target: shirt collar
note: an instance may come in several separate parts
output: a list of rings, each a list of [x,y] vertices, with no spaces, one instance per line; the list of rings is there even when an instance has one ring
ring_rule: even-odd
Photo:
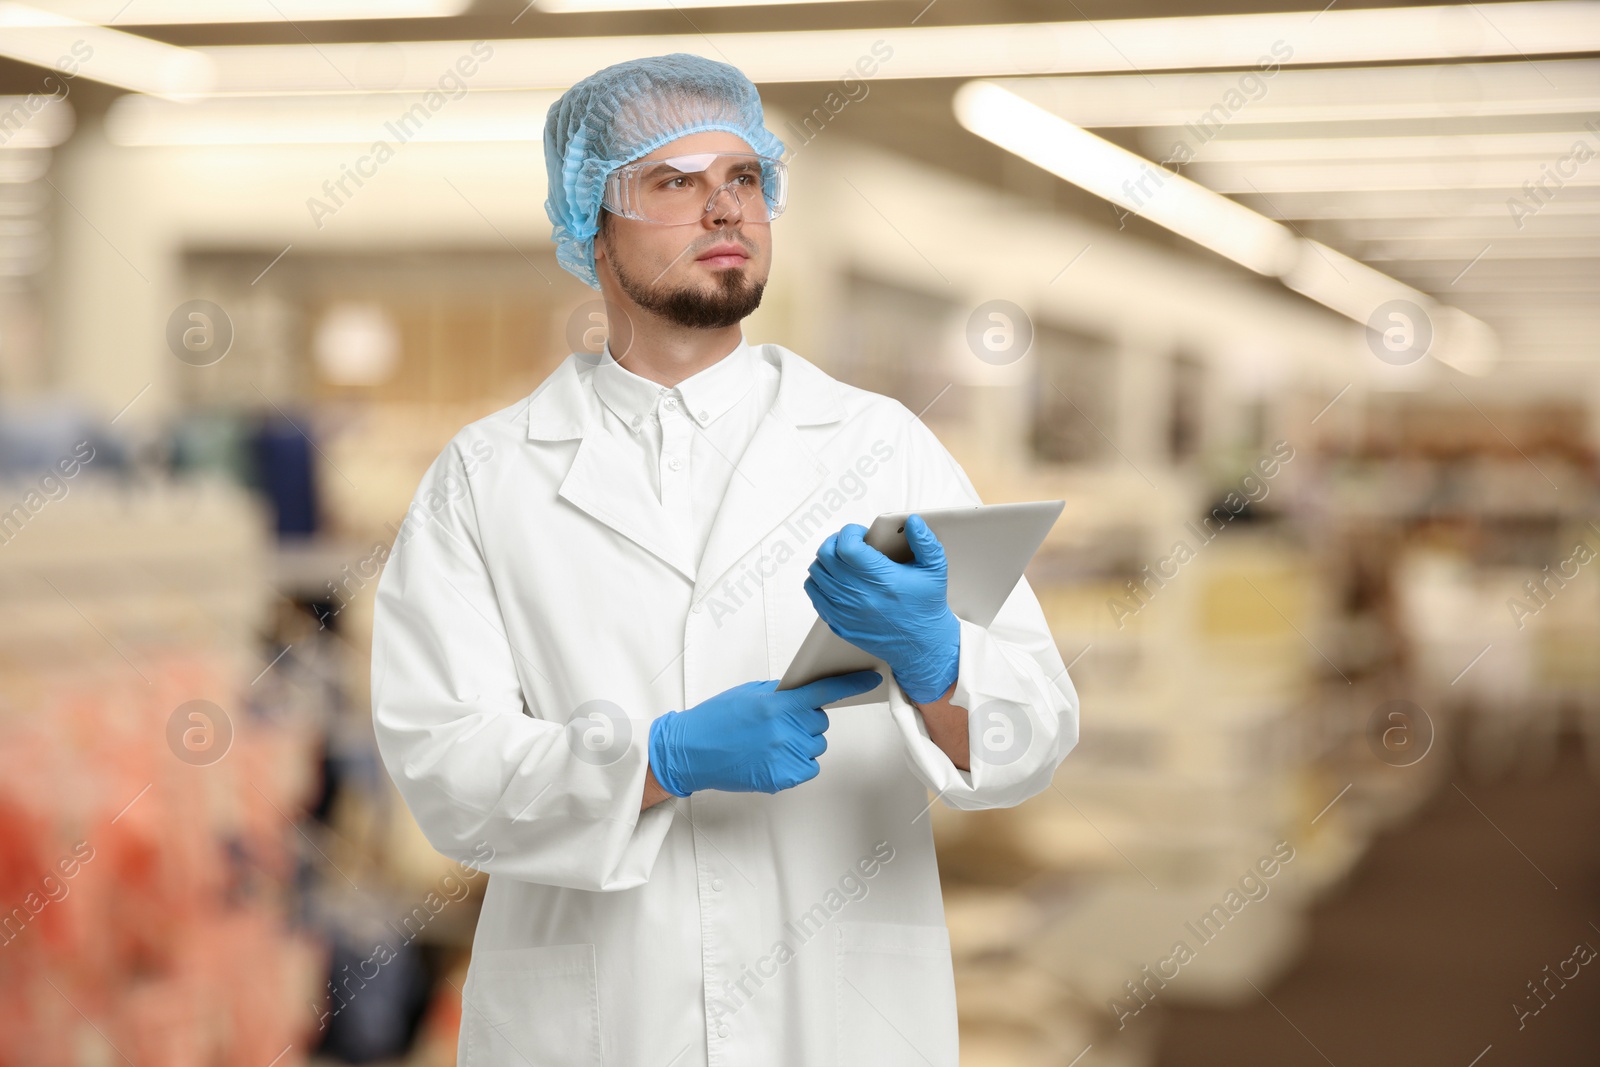
[[[604,403],[635,433],[640,431],[644,422],[654,411],[660,396],[674,393],[685,405],[684,409],[699,426],[706,427],[746,394],[755,381],[757,355],[741,333],[739,344],[727,356],[669,388],[636,374],[614,359],[607,344],[594,373],[594,387]]]
[[[603,408],[589,379],[597,367],[593,357],[585,353],[572,353],[522,401],[504,413],[526,421],[526,438],[531,441],[549,442],[584,438],[591,428],[593,419]],[[769,418],[777,418],[798,428],[836,423],[847,416],[843,401],[848,388],[806,359],[778,344],[753,346],[758,359],[771,365],[779,375],[777,391]]]

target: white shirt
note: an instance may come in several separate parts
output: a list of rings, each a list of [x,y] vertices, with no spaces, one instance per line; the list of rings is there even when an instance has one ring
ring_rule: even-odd
[[[607,345],[593,376],[593,385],[603,404],[602,428],[631,454],[636,453],[667,525],[675,531],[697,564],[703,555],[713,519],[739,461],[778,391],[778,368],[761,358],[741,334],[738,346],[722,359],[670,388],[642,377],[615,359]]]

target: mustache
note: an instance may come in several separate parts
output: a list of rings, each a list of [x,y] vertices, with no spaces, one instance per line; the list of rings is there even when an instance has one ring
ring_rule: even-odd
[[[715,236],[693,252],[695,258],[708,249],[717,245],[727,243],[733,243],[737,245],[751,257],[754,258],[758,250],[757,246],[742,235],[724,234]]]
[[[737,244],[753,260],[758,254],[758,247],[742,235],[728,234],[716,235],[702,246],[698,248],[692,243],[676,256],[652,279],[650,284],[654,285],[676,264],[686,258],[692,260],[697,259],[702,252],[718,244],[729,242]]]

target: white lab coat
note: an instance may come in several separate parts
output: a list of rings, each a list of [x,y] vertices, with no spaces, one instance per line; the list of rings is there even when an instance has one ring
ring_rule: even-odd
[[[776,399],[737,466],[698,568],[678,541],[636,462],[600,433],[589,362],[572,355],[524,401],[463,428],[426,472],[376,591],[372,669],[374,724],[384,763],[428,839],[442,854],[490,873],[465,984],[460,1067],[846,1067],[956,1067],[957,1022],[950,954],[930,825],[929,790],[959,809],[1012,806],[1042,791],[1077,738],[1078,699],[1028,583],[1019,583],[987,630],[962,620],[956,705],[1012,709],[996,736],[1013,748],[961,772],[928,738],[918,712],[893,685],[890,701],[834,710],[818,778],[776,795],[706,791],[640,812],[650,721],[747,681],[779,677],[817,615],[802,587],[819,542],[848,522],[868,524],[879,512],[980,503],[969,479],[932,433],[898,401],[840,383],[786,348],[759,346],[781,375]],[[974,754],[986,724],[971,718]]]

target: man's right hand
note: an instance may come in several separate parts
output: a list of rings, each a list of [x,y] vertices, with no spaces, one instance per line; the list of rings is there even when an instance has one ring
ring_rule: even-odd
[[[672,711],[652,722],[649,734],[649,771],[668,794],[681,797],[704,789],[774,793],[812,779],[820,772],[817,759],[825,750],[828,715],[819,708],[846,697],[871,690],[883,681],[879,672],[868,670],[828,677],[794,689],[777,692],[778,679],[744,683],[716,695],[685,711]]]

